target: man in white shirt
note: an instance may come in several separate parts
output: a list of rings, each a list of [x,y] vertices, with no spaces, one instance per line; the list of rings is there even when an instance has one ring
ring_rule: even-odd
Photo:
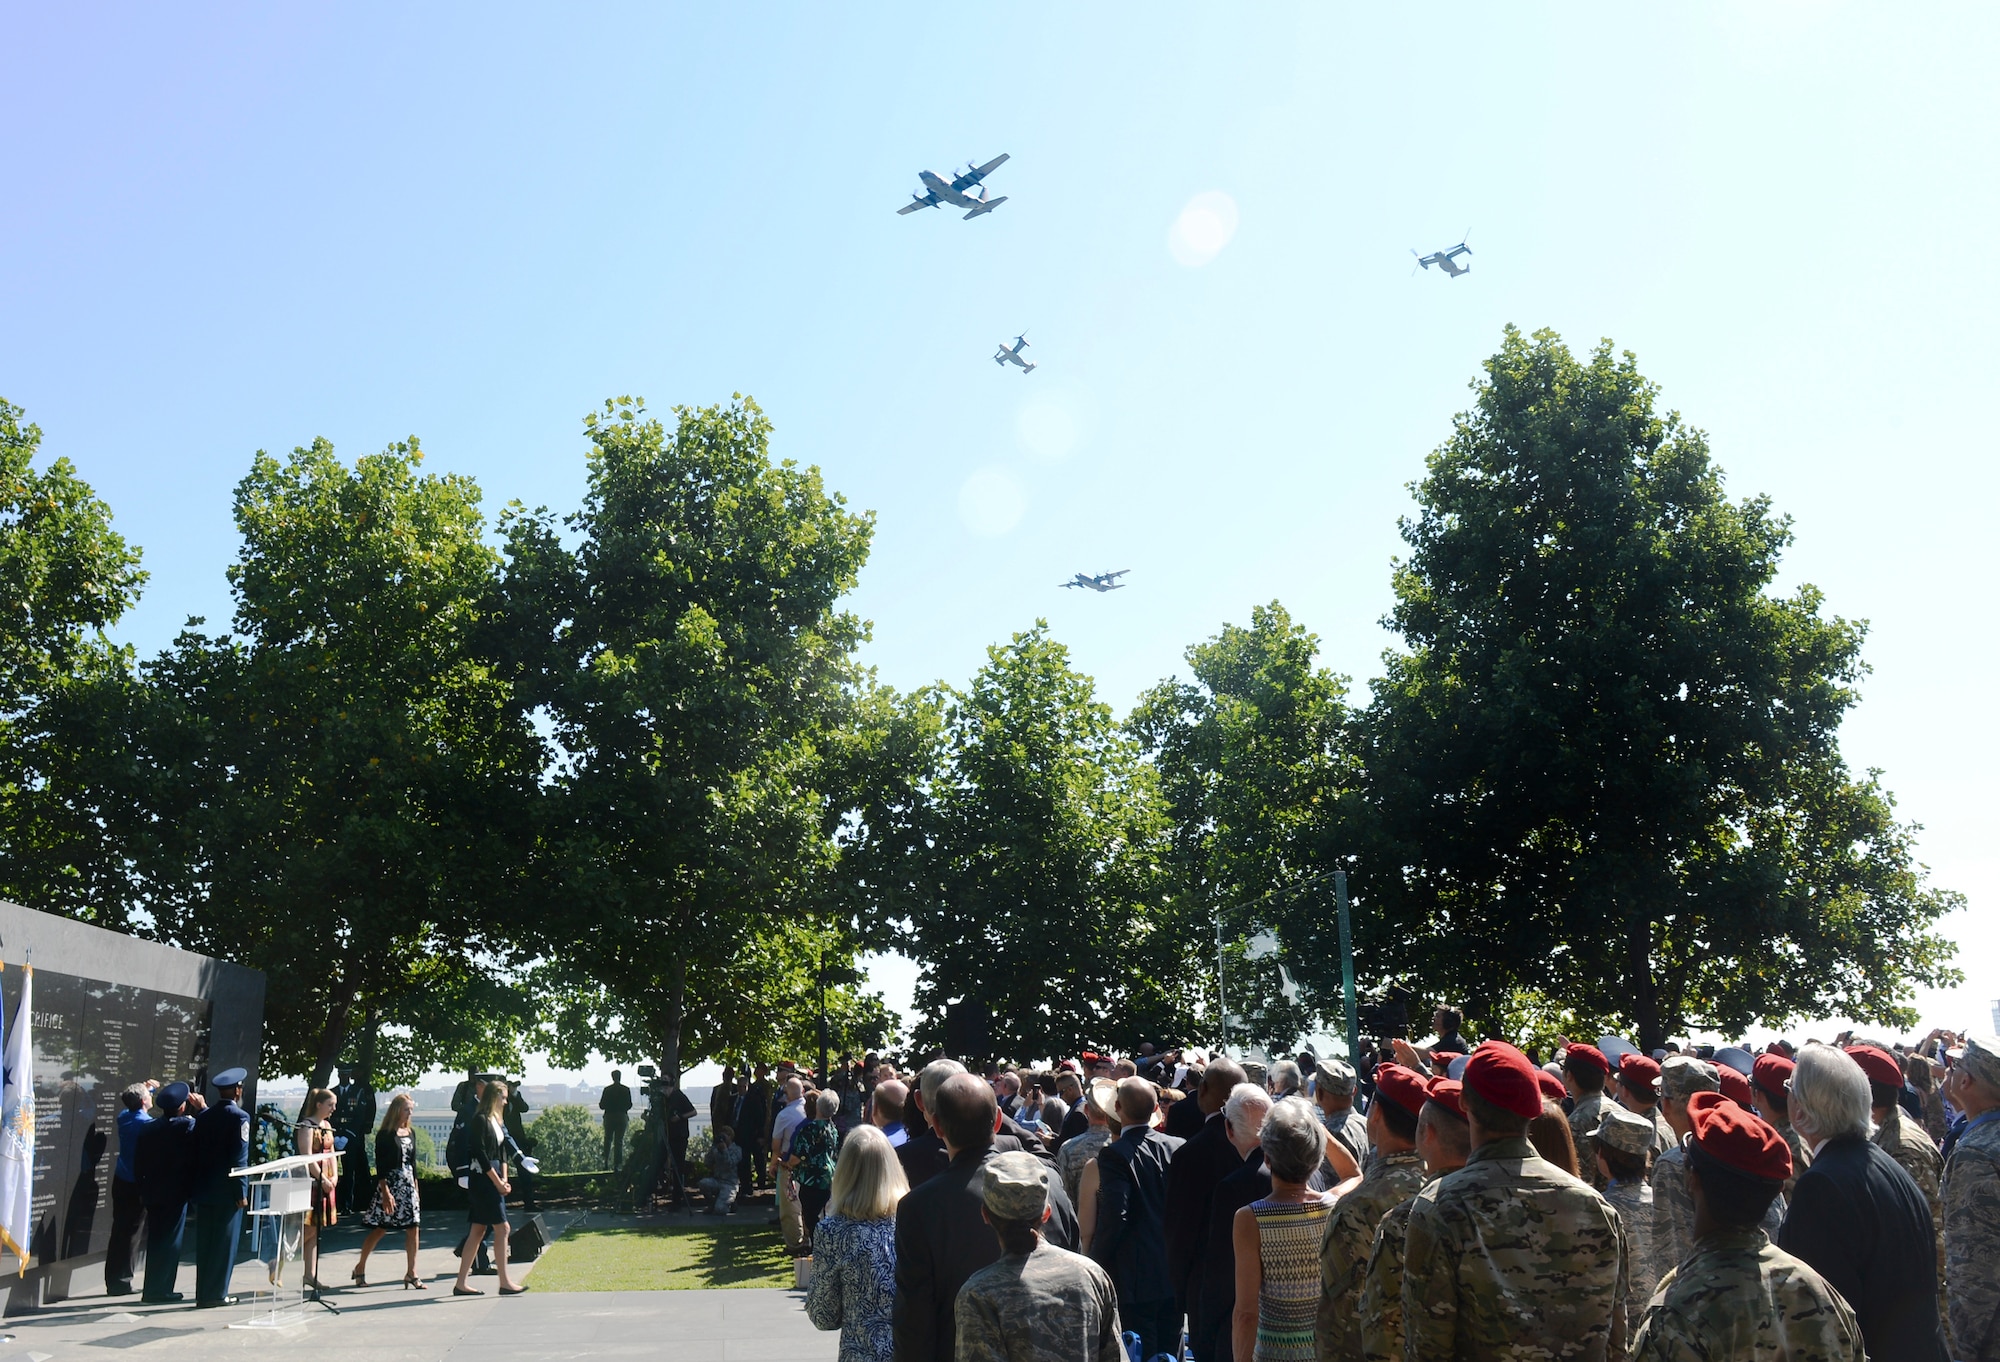
[[[795,1076],[785,1081],[782,1091],[783,1105],[775,1118],[771,1144],[774,1163],[777,1167],[776,1190],[781,1230],[788,1249],[794,1257],[802,1256],[805,1250],[802,1216],[791,1172],[782,1166],[783,1160],[789,1157],[792,1137],[806,1119],[803,1083]]]

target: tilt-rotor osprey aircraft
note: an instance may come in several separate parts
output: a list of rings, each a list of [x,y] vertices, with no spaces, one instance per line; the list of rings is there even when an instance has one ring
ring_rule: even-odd
[[[1413,247],[1410,253],[1417,258],[1418,265],[1426,269],[1435,264],[1441,267],[1448,276],[1455,278],[1469,271],[1470,267],[1457,264],[1456,257],[1462,254],[1471,255],[1469,246],[1462,242],[1445,250],[1420,257]]]
[[[970,210],[963,215],[965,221],[990,212],[1006,201],[1007,196],[989,199],[981,181],[1011,157],[1004,153],[982,166],[969,163],[965,171],[957,172],[949,182],[928,170],[920,171],[920,179],[926,187],[926,193],[912,195],[913,201],[896,210],[901,215],[947,203]],[[967,193],[973,186],[980,186],[977,196]]]
[[[1000,345],[994,359],[995,363],[1003,366],[1010,363],[1020,367],[1024,373],[1031,372],[1037,367],[1035,363],[1026,361],[1021,352],[1028,346],[1024,333],[1017,336],[1015,345],[1011,348],[1004,345]]]
[[[1078,572],[1071,581],[1060,584],[1063,588],[1087,588],[1101,593],[1123,588],[1124,584],[1119,583],[1116,579],[1130,573],[1128,569],[1093,576]]]

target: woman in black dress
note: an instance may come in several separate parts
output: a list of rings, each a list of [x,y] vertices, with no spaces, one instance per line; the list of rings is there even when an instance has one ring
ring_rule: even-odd
[[[375,1194],[362,1220],[370,1227],[351,1278],[357,1285],[366,1285],[365,1272],[369,1255],[391,1229],[403,1229],[408,1266],[403,1282],[406,1289],[428,1289],[416,1273],[421,1219],[417,1182],[412,1100],[406,1093],[394,1096],[375,1138],[374,1160],[377,1179]]]
[[[471,1130],[474,1146],[468,1190],[469,1225],[453,1295],[459,1296],[485,1294],[467,1284],[477,1253],[489,1228],[494,1236],[494,1262],[498,1279],[498,1295],[519,1295],[525,1288],[515,1286],[509,1278],[507,1252],[509,1228],[503,1200],[511,1191],[505,1155],[504,1114],[509,1093],[506,1083],[495,1081],[486,1085]]]

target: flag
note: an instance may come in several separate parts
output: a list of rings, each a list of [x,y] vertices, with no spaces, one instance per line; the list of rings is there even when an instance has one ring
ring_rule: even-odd
[[[35,1100],[32,1070],[32,965],[24,969],[20,995],[11,1024],[0,1033],[0,1067],[4,1067],[4,1084],[0,1086],[0,1244],[15,1254],[24,1276],[28,1255],[35,1156]]]

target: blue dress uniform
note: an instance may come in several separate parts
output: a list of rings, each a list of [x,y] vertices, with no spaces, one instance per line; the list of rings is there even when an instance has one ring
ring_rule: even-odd
[[[192,1187],[195,1118],[182,1112],[189,1092],[188,1084],[176,1082],[161,1089],[156,1099],[161,1116],[141,1129],[134,1150],[135,1183],[146,1210],[147,1255],[142,1298],[146,1303],[171,1303],[183,1299],[175,1289],[180,1261],[187,1205]]]
[[[198,1209],[196,1230],[197,1308],[231,1304],[229,1290],[247,1199],[247,1179],[229,1177],[230,1171],[248,1164],[251,1119],[238,1102],[248,1072],[238,1067],[217,1074],[212,1081],[221,1100],[194,1119],[194,1202]]]

